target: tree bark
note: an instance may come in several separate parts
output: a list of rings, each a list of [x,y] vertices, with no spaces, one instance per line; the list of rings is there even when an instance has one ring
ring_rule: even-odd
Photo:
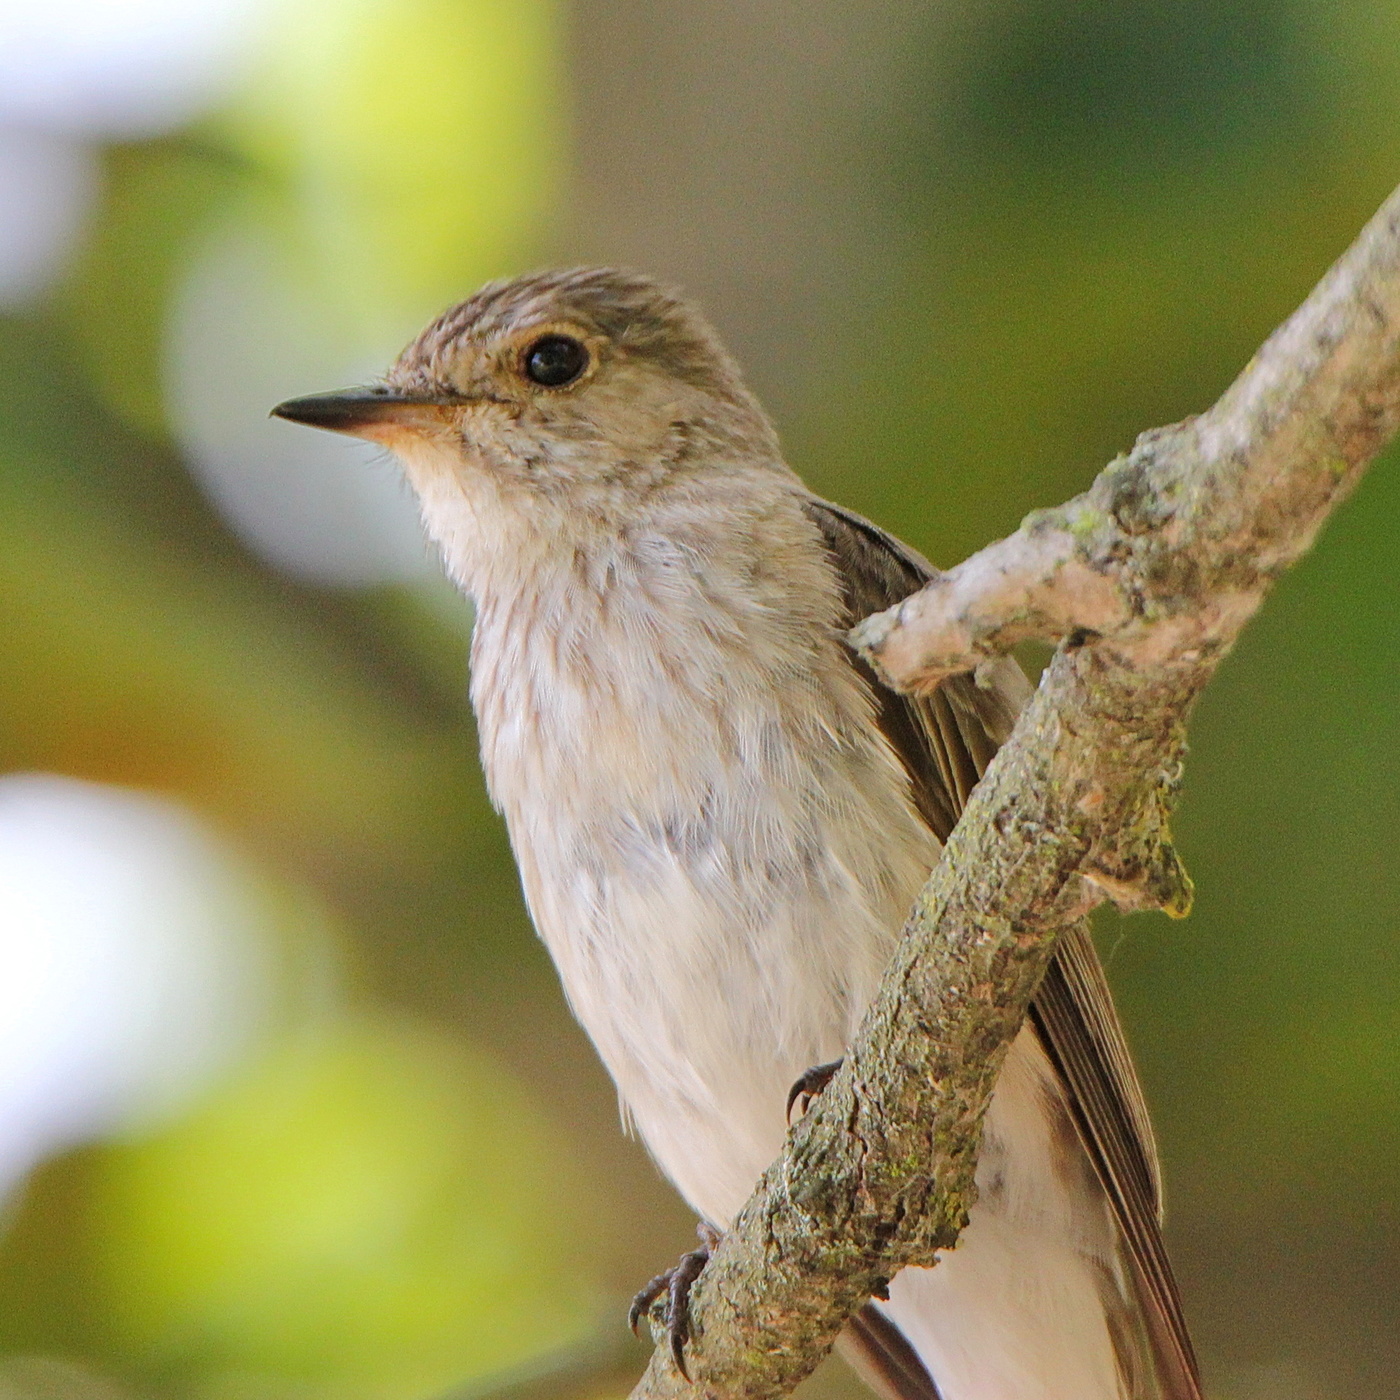
[[[851,639],[891,686],[918,692],[1035,637],[1060,644],[1025,714],[978,787],[907,923],[899,948],[841,1071],[801,1121],[718,1247],[692,1293],[687,1383],[660,1344],[632,1400],[765,1400],[786,1394],[824,1358],[845,1320],[903,1266],[934,1264],[966,1223],[984,1112],[1007,1048],[1020,1027],[1060,931],[1100,902],[1185,914],[1192,892],[1167,828],[1183,762],[1185,724],[1195,699],[1280,574],[1309,548],[1323,523],[1400,424],[1400,191],[1395,192],[1292,318],[1274,333],[1220,401],[1202,416],[1146,433],[1072,502],[1030,515],[1015,534],[984,549],[901,604],[858,625]]]

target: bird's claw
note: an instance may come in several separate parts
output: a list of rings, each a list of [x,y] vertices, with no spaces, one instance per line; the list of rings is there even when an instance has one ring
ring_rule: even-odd
[[[629,1309],[628,1318],[629,1328],[636,1333],[640,1320],[663,1293],[667,1295],[665,1322],[672,1357],[679,1372],[688,1382],[690,1378],[684,1359],[684,1347],[690,1336],[689,1297],[692,1286],[703,1270],[719,1240],[720,1233],[703,1221],[697,1227],[700,1247],[681,1256],[677,1264],[654,1277],[636,1294]]]
[[[805,1114],[812,1100],[825,1089],[843,1063],[841,1058],[828,1063],[814,1066],[808,1069],[794,1082],[788,1093],[786,1105],[787,1118],[790,1124],[793,1105],[801,1098],[801,1111]]]

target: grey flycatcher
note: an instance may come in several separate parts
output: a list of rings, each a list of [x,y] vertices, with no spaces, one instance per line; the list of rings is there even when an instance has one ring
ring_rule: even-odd
[[[476,604],[471,685],[489,791],[507,823],[533,921],[553,956],[574,1011],[615,1079],[624,1111],[666,1174],[711,1227],[724,1228],[784,1143],[789,1093],[815,1093],[869,1004],[906,916],[973,786],[1010,729],[1030,687],[1010,660],[915,700],[882,689],[844,640],[853,622],[910,594],[935,572],[919,555],[860,517],[815,497],[784,462],[774,429],[706,320],[683,297],[643,276],[611,269],[571,269],[491,284],[429,326],[375,387],[284,402],[281,417],[374,440],[400,458],[451,575]],[[996,1083],[977,1172],[979,1198],[959,1244],[933,1269],[906,1269],[846,1327],[842,1350],[881,1396],[922,1400],[1200,1400],[1196,1366],[1159,1228],[1160,1170],[1143,1096],[1092,944],[1078,932],[1064,939]],[[683,1366],[686,1286],[705,1259],[702,1248],[674,1276],[673,1345]]]

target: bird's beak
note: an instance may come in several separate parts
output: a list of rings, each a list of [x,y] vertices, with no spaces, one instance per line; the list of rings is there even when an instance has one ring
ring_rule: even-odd
[[[374,387],[309,395],[285,401],[272,409],[272,415],[294,422],[333,431],[372,437],[387,428],[416,426],[416,421],[435,416],[443,404],[435,400],[407,395],[382,387]]]

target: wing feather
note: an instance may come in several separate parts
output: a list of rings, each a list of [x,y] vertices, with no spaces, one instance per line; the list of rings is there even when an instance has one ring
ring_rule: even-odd
[[[917,1354],[896,1325],[874,1303],[867,1303],[850,1321],[837,1342],[837,1350],[881,1400],[941,1400],[940,1392]]]
[[[1201,1400],[1197,1366],[1160,1228],[1161,1185],[1156,1146],[1142,1091],[1098,956],[1086,932],[1077,928],[1064,935],[1031,1010],[1031,1018],[1066,1087],[1080,1135],[1108,1195],[1128,1255],[1132,1281],[1157,1371],[1156,1385],[1163,1400]],[[919,812],[940,840],[945,842],[974,785],[1008,735],[1031,689],[1016,663],[1004,658],[977,682],[970,675],[951,678],[928,698],[900,697],[879,684],[866,664],[852,657],[871,687],[879,724],[906,766]],[[914,592],[937,572],[921,556],[861,517],[815,498],[806,509],[822,535],[843,586],[852,621],[887,607]]]

